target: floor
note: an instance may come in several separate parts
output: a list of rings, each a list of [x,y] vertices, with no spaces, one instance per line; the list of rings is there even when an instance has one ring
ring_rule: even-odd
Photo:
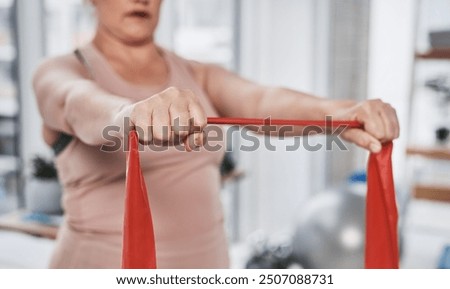
[[[402,268],[416,269],[429,268],[436,268],[438,265],[445,247],[450,245],[450,203],[426,201],[421,201],[415,200],[409,204],[405,223],[404,240],[404,254],[402,260]]]
[[[441,203],[415,200],[411,202],[405,219],[404,230],[404,242],[401,268],[433,269],[437,267],[441,255],[445,246],[450,244],[450,203]],[[54,245],[53,241],[13,232],[0,231],[0,268],[46,268]],[[232,268],[243,268],[250,252],[248,244],[243,243],[233,245],[230,250],[232,264]]]

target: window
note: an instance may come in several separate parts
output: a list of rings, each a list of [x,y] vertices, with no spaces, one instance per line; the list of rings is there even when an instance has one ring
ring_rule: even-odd
[[[182,56],[204,62],[219,64],[227,68],[233,68],[234,58],[234,37],[233,33],[235,20],[234,13],[234,0],[176,0],[173,9],[176,16],[176,22],[173,37],[173,49]]]
[[[16,70],[16,49],[13,32],[12,6],[13,0],[0,0],[0,213],[6,212],[15,208],[17,199],[15,193],[18,189],[20,174],[19,166],[20,162],[18,149],[19,145],[18,112],[18,107],[15,70]]]

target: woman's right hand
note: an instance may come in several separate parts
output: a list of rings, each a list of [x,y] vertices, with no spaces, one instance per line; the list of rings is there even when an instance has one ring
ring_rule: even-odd
[[[122,120],[128,116],[131,126],[135,128],[138,133],[140,142],[144,144],[166,145],[175,145],[183,143],[187,151],[191,151],[204,145],[204,135],[203,131],[207,123],[207,117],[197,98],[192,91],[179,89],[171,87],[142,101],[129,105],[120,111],[119,116]]]

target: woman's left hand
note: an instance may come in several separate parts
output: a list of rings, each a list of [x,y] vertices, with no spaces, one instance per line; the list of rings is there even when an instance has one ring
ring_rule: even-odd
[[[386,142],[391,141],[398,138],[400,134],[400,130],[396,110],[391,105],[379,100],[368,100],[352,106],[342,111],[342,110],[333,115],[337,119],[343,119],[357,121],[363,125],[363,129],[348,129],[341,134],[342,138],[368,150],[374,153],[380,152],[382,148],[382,144]]]

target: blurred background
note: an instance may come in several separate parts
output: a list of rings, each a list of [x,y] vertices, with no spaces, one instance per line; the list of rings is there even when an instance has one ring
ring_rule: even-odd
[[[380,98],[397,108],[403,135],[395,144],[393,163],[400,218],[401,268],[450,268],[450,169],[449,113],[450,91],[450,0],[198,0],[165,0],[157,40],[163,46],[187,58],[216,63],[260,83],[287,87],[330,98],[349,98],[357,100]],[[222,195],[233,268],[362,268],[364,247],[364,219],[366,182],[365,169],[367,153],[353,146],[347,151],[327,151],[309,152],[302,148],[293,152],[282,151],[293,139],[271,140],[278,148],[275,153],[262,148],[254,152],[243,152],[236,148],[244,141],[236,137],[228,144],[233,149],[221,168],[224,178]],[[52,154],[41,138],[41,123],[31,85],[31,78],[36,67],[44,58],[71,52],[91,39],[96,25],[92,8],[82,0],[0,0],[0,268],[46,268],[54,245],[54,239],[64,213],[60,206],[61,191],[52,162]],[[318,136],[312,142],[325,144],[325,138]]]

